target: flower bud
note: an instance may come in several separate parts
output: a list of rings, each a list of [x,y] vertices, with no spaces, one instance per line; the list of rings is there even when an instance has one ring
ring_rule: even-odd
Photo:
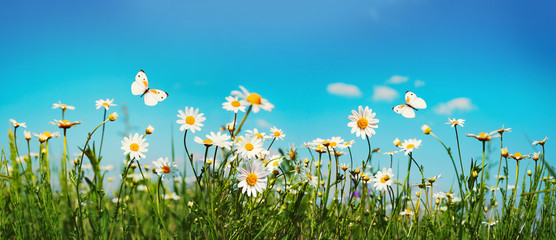
[[[111,121],[115,121],[118,117],[118,113],[116,112],[109,114],[108,120],[109,119]]]
[[[528,176],[531,176],[532,175],[532,171],[530,170],[528,170],[527,173]]]
[[[423,124],[421,128],[425,135],[426,133],[427,135],[431,133],[431,128],[427,125]]]
[[[147,135],[152,134],[154,131],[154,127],[151,125],[150,125],[146,128],[145,132]]]

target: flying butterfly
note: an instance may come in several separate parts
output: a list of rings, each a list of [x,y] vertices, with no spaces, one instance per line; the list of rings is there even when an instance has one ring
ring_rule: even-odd
[[[140,70],[137,74],[135,80],[131,86],[131,90],[133,95],[141,95],[141,97],[144,97],[144,103],[149,106],[155,106],[158,102],[162,101],[168,97],[168,93],[164,91],[157,89],[150,89],[148,80],[146,75],[144,71]]]
[[[415,116],[415,111],[418,111],[418,109],[424,109],[427,107],[425,102],[422,98],[418,98],[413,92],[409,91],[408,90],[405,94],[405,100],[406,104],[398,105],[392,108],[395,112],[407,118],[414,118]]]

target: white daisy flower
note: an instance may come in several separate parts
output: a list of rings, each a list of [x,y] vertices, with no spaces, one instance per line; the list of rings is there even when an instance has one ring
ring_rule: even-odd
[[[174,193],[170,192],[169,192],[165,194],[164,199],[167,200],[169,199],[176,200],[176,201],[180,199],[180,196]]]
[[[513,154],[508,155],[510,156],[508,157],[515,159],[515,160],[519,160],[531,158],[531,157],[530,153],[529,155],[523,155],[519,152],[517,152]]]
[[[393,182],[393,178],[394,174],[393,175],[392,170],[391,168],[387,169],[385,168],[384,167],[382,171],[378,171],[374,177],[373,182],[374,180],[374,185],[373,185],[378,191],[382,191],[386,190],[388,186],[391,186]]]
[[[262,140],[266,140],[272,137],[268,136],[265,132],[259,132],[257,128],[252,129],[254,130],[249,130],[245,131],[248,133],[246,135],[250,137],[256,137]]]
[[[238,169],[239,173],[237,178],[240,182],[239,181],[238,187],[242,189],[242,194],[247,192],[247,195],[256,197],[258,193],[262,193],[266,187],[267,183],[267,176],[269,173],[263,165],[257,161],[253,161],[246,164],[245,169],[241,168]]]
[[[238,142],[238,153],[242,155],[240,156],[243,158],[247,158],[251,159],[253,158],[263,150],[262,145],[262,140],[259,139],[255,137],[249,137],[251,138],[246,138],[242,141]]]
[[[494,225],[499,222],[497,221],[487,221],[489,222],[483,221],[482,224],[484,225],[488,225],[489,227]]]
[[[480,141],[490,141],[492,138],[499,137],[499,135],[493,135],[493,133],[486,133],[482,132],[484,133],[479,133],[478,135],[470,134],[466,134],[466,136],[475,138],[476,139]],[[494,133],[496,133],[495,131]]]
[[[259,94],[255,93],[251,93],[244,88],[243,86],[239,86],[242,91],[242,92],[236,90],[231,92],[232,97],[233,96],[237,96],[241,98],[243,98],[243,100],[241,100],[241,104],[245,106],[252,106],[252,111],[257,114],[261,109],[271,112],[274,107],[274,105],[270,103],[267,99],[262,98]]]
[[[351,133],[355,133],[358,138],[360,135],[363,140],[366,136],[370,138],[372,135],[377,134],[373,128],[378,128],[377,124],[379,120],[374,118],[377,113],[372,113],[372,109],[371,109],[366,106],[363,110],[363,106],[359,106],[358,111],[352,110],[352,115],[348,116],[348,119],[352,121],[347,124],[347,126],[352,128]]]
[[[54,137],[58,137],[61,135],[57,132],[54,132],[52,133],[48,131],[46,131],[40,134],[34,133],[34,136],[38,138],[41,143],[46,141]]]
[[[151,125],[149,123],[149,126],[145,129],[145,133],[148,135],[152,134],[154,132],[155,128]]]
[[[122,143],[122,145],[121,149],[124,150],[124,155],[130,154],[130,159],[134,159],[138,160],[147,156],[143,153],[149,151],[145,148],[149,146],[149,144],[145,142],[146,140],[147,139],[141,137],[138,133],[135,133],[135,135],[129,135],[129,139],[128,137],[124,137],[124,140],[120,143]]]
[[[98,108],[104,107],[106,111],[108,111],[110,106],[118,106],[115,104],[113,104],[114,99],[105,99],[107,100],[100,99],[95,101],[96,109],[100,109]]]
[[[401,147],[402,145],[402,143],[397,137],[393,142],[396,147]]]
[[[456,118],[452,119],[448,118],[449,122],[445,123],[447,124],[451,124],[451,127],[453,127],[457,125],[461,126],[462,128],[464,125],[465,120],[463,119],[457,119],[456,121]]]
[[[26,123],[19,123],[15,120],[13,119],[8,120],[13,124],[14,128],[16,128],[21,127],[26,128]]]
[[[58,126],[60,128],[67,129],[80,124],[83,122],[79,121],[71,122],[68,120],[52,120],[54,121],[49,123]]]
[[[415,149],[417,149],[421,144],[422,140],[412,139],[408,139],[410,140],[404,140],[404,141],[401,146],[402,150],[406,151],[405,152],[405,155],[407,155]]]
[[[222,103],[223,109],[224,109],[228,111],[232,111],[235,113],[237,113],[239,111],[245,112],[245,106],[240,103],[242,102],[239,101],[237,96],[229,96],[225,98],[226,100],[226,102]]]
[[[26,140],[30,140],[32,138],[31,133],[32,132],[24,130],[24,137]]]
[[[312,175],[307,171],[305,171],[306,179],[305,177],[304,182],[308,182],[309,184],[310,185],[316,188],[318,187],[319,180],[317,175]]]
[[[272,172],[274,170],[278,169],[278,168],[281,164],[284,158],[283,156],[277,155],[273,155],[270,159],[269,161],[263,161],[263,163],[267,168],[269,172]]]
[[[110,165],[100,166],[101,170],[105,171],[109,171],[114,169],[114,165],[112,164],[108,164]]]
[[[545,137],[543,140],[539,141],[535,141],[531,144],[534,145],[539,145],[544,146],[544,145],[546,141],[549,137]]]
[[[349,148],[355,144],[355,141],[353,140],[349,141],[343,143],[344,147],[341,149],[345,148]]]
[[[345,148],[344,145],[344,140],[340,137],[332,137],[329,139],[325,140],[324,145],[328,144],[329,147],[334,148],[338,148],[342,149]]]
[[[505,129],[504,126],[504,124],[501,129],[496,130],[490,133],[490,135],[494,135],[496,133],[503,134],[505,132],[511,132],[511,128],[509,128]]]
[[[182,126],[180,126],[180,131],[191,130],[191,132],[195,133],[195,131],[200,131],[201,129],[200,127],[205,126],[201,123],[207,118],[203,117],[204,113],[198,113],[200,109],[194,109],[193,107],[189,108],[190,107],[185,107],[185,112],[181,110],[177,111],[179,112],[177,116],[182,119],[178,119],[177,122],[178,124],[182,124]]]
[[[393,155],[398,153],[400,151],[388,151],[390,152],[385,152],[382,154],[386,155],[393,156]]]
[[[231,144],[233,143],[229,141],[230,137],[230,136],[226,134],[222,134],[221,132],[213,133],[215,132],[210,132],[210,134],[206,135],[206,139],[202,139],[202,138],[195,136],[194,141],[200,144],[202,144],[208,147],[213,146],[213,145],[222,148],[230,149]]]
[[[415,214],[413,212],[410,208],[406,208],[404,211],[400,212],[401,217],[402,216],[406,216],[411,217]]]
[[[155,161],[151,163],[155,166],[154,171],[155,172],[161,177],[167,180],[168,178],[172,179],[179,175],[179,170],[176,163],[169,160],[166,156],[166,159],[161,157]]]
[[[64,112],[66,109],[73,110],[76,108],[74,106],[70,106],[65,104],[63,104],[59,101],[58,103],[54,103],[52,108],[54,109],[59,108],[63,110]]]
[[[270,130],[271,134],[271,136],[275,138],[279,138],[280,140],[284,140],[283,139],[286,135],[283,133],[281,129],[277,129],[276,127],[272,127]]]

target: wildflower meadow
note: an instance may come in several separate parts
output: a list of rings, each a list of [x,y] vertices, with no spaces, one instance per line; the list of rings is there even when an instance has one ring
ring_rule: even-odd
[[[10,118],[9,146],[4,146],[1,156],[1,198],[0,237],[7,239],[117,239],[121,238],[204,239],[400,239],[408,238],[459,239],[465,238],[498,239],[532,238],[549,240],[555,233],[555,187],[554,170],[545,158],[545,145],[549,137],[530,143],[541,147],[542,151],[529,154],[511,153],[502,140],[511,136],[512,128],[502,128],[475,134],[462,134],[467,120],[449,118],[444,128],[453,128],[456,145],[449,147],[427,124],[421,127],[423,134],[410,139],[395,139],[388,143],[375,143],[372,138],[380,129],[380,117],[369,107],[360,106],[345,116],[346,131],[351,131],[353,139],[334,137],[310,139],[299,145],[291,144],[286,148],[274,148],[274,142],[287,140],[287,131],[274,127],[264,130],[253,129],[243,123],[259,111],[271,111],[276,107],[262,95],[239,86],[240,91],[232,90],[220,107],[234,118],[232,122],[222,122],[222,128],[206,130],[203,124],[207,117],[197,107],[185,106],[174,118],[183,139],[172,144],[171,156],[149,161],[149,136],[158,133],[151,124],[139,132],[132,132],[121,139],[104,139],[105,127],[120,119],[113,99],[101,99],[94,103],[103,113],[103,120],[83,138],[78,156],[70,156],[66,137],[83,122],[66,120],[75,118],[73,106],[60,102],[52,104],[53,111],[59,111],[60,119],[49,122],[60,131],[30,133],[25,123]],[[424,143],[443,145],[445,152],[439,152],[451,161],[454,180],[453,186],[444,192],[435,188],[442,175],[429,175],[419,157],[420,146]],[[132,85],[132,94],[153,94],[144,100],[147,105],[156,105],[168,96],[165,92],[149,90],[145,74],[141,70]],[[104,167],[102,149],[105,144],[120,144],[124,161],[119,169]],[[426,102],[408,91],[406,103],[396,108],[410,108]],[[187,163],[182,170],[176,164],[174,151],[179,148],[185,150]],[[475,149],[460,149],[459,138],[473,138],[479,143]],[[64,147],[60,158],[51,157],[53,149],[49,146],[52,141],[62,141]],[[482,155],[481,159],[461,159],[461,151],[472,151]],[[485,144],[494,144],[498,149],[487,163]],[[375,167],[376,157],[390,157],[390,164],[381,168]],[[105,176],[108,171],[119,171],[121,178],[106,181]],[[396,151],[382,152],[373,145],[391,145]],[[519,170],[526,161],[534,166],[522,176]],[[399,159],[404,175],[391,165],[394,158]],[[367,154],[353,155],[352,148],[364,148]],[[410,172],[419,173],[420,181],[409,181]],[[58,171],[53,171],[51,165],[56,161],[60,162]],[[494,165],[494,169],[485,174],[486,164]],[[202,153],[197,156],[190,149],[200,149]],[[107,189],[107,183],[117,187]],[[93,170],[86,173],[85,166]]]

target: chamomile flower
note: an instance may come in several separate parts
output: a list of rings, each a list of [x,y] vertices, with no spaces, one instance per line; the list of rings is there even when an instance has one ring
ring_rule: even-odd
[[[428,125],[424,124],[421,128],[424,133],[425,134],[429,134],[431,133],[431,129]]]
[[[210,134],[206,135],[206,139],[202,139],[202,138],[195,136],[194,141],[200,144],[202,144],[206,146],[216,146],[222,148],[230,149],[231,144],[233,143],[229,141],[230,137],[226,134],[222,134],[221,132],[213,133],[215,132],[210,132]]]
[[[274,107],[274,105],[270,103],[267,99],[262,98],[259,94],[255,93],[251,93],[246,89],[242,86],[239,86],[242,91],[241,92],[236,90],[231,92],[231,95],[243,98],[243,100],[241,100],[241,104],[245,106],[252,106],[252,110],[254,113],[258,113],[261,109],[271,112]]]
[[[265,132],[259,132],[257,128],[252,129],[254,130],[247,130],[247,136],[251,137],[255,137],[262,140],[266,140],[272,137],[268,136]]]
[[[402,216],[406,216],[411,217],[415,214],[413,212],[410,208],[406,208],[404,211],[400,212],[401,217]]]
[[[539,160],[541,155],[541,152],[534,152],[533,155],[532,159],[535,161]]]
[[[343,143],[344,147],[345,148],[349,148],[355,144],[355,141],[353,140],[349,141]]]
[[[16,128],[21,127],[26,128],[26,123],[19,123],[15,120],[13,119],[8,120],[13,124],[14,128]]]
[[[69,120],[55,120],[52,122],[49,123],[58,126],[60,128],[64,129],[68,129],[74,126],[78,125],[82,123],[81,121],[70,122]]]
[[[377,124],[379,120],[374,118],[377,113],[372,113],[372,109],[371,109],[366,106],[363,110],[363,106],[359,106],[358,111],[352,110],[352,115],[348,116],[348,118],[351,122],[348,123],[347,126],[352,128],[351,133],[355,133],[358,138],[360,135],[363,140],[366,137],[372,137],[372,135],[377,134],[373,128],[378,128]]]
[[[388,151],[390,152],[385,152],[382,154],[386,155],[393,156],[393,155],[398,153],[400,151]]]
[[[318,176],[314,175],[312,175],[308,172],[306,172],[306,179],[305,177],[304,182],[310,183],[308,184],[316,188],[317,186],[318,188],[318,183],[319,181]]]
[[[507,147],[505,148],[501,148],[501,156],[504,157],[508,157],[509,155],[509,153]]]
[[[31,138],[31,132],[27,131],[24,131],[24,137],[26,140],[30,140]]]
[[[147,156],[143,153],[149,151],[145,148],[149,146],[149,144],[145,142],[146,140],[147,139],[141,137],[138,133],[133,134],[135,135],[130,134],[129,137],[124,137],[124,139],[121,143],[122,145],[121,149],[124,150],[124,155],[130,154],[130,159],[133,159],[138,160]]]
[[[492,138],[499,137],[499,135],[493,135],[493,133],[486,133],[482,132],[484,133],[479,133],[478,135],[470,134],[466,134],[466,136],[475,138],[476,139],[483,142],[486,141],[490,141]]]
[[[104,107],[106,111],[108,111],[110,106],[118,106],[115,104],[113,104],[114,99],[105,99],[107,100],[100,99],[95,101],[96,109],[100,109],[98,108]]]
[[[464,124],[465,120],[463,119],[457,119],[456,121],[456,118],[452,119],[448,118],[449,122],[445,123],[447,124],[451,124],[451,127],[456,127],[454,126],[458,125],[462,127],[464,126]]]
[[[48,131],[46,131],[40,134],[34,133],[34,136],[38,138],[41,143],[46,141],[54,137],[58,137],[61,135],[57,132],[52,133]]]
[[[263,161],[264,165],[266,166],[269,172],[271,172],[274,170],[278,169],[282,162],[284,158],[283,156],[277,155],[273,155],[270,159],[269,161]]]
[[[491,132],[490,135],[493,135],[497,133],[501,135],[502,134],[505,132],[511,132],[511,128],[504,129],[504,125],[503,124],[502,128]]]
[[[325,140],[324,139],[323,145],[327,146],[326,145],[326,143],[329,147],[334,148],[338,148],[342,149],[345,148],[343,142],[344,144],[344,140],[340,137],[332,137],[332,138]]]
[[[413,151],[413,150],[418,148],[419,147],[420,147],[422,140],[412,139],[408,139],[410,140],[404,140],[404,141],[401,146],[402,150],[406,151],[405,152],[405,155],[407,155]]]
[[[262,140],[259,139],[255,137],[246,138],[242,141],[238,143],[238,151],[241,155],[242,158],[247,158],[251,159],[254,158],[263,150],[262,145]]]
[[[240,103],[242,102],[239,101],[237,96],[229,96],[225,98],[226,100],[226,102],[222,103],[223,109],[224,109],[228,111],[232,111],[235,113],[237,113],[239,111],[245,112],[245,106]]]
[[[152,125],[148,124],[150,125],[145,129],[145,134],[149,135],[153,133],[155,129]]]
[[[161,177],[165,179],[171,179],[179,175],[179,170],[176,163],[169,160],[166,156],[166,159],[161,157],[155,161],[151,163],[156,167],[152,170]]]
[[[535,141],[531,144],[534,145],[539,145],[544,146],[544,145],[546,141],[549,137],[545,137],[543,140],[539,141]]]
[[[252,196],[256,197],[258,193],[262,193],[266,187],[267,183],[267,176],[269,173],[263,165],[257,161],[253,161],[246,164],[245,168],[238,168],[239,173],[237,179],[240,181],[237,187],[242,189],[242,194],[247,193],[248,196]]]
[[[394,174],[393,175],[392,170],[391,168],[387,169],[385,168],[384,167],[382,171],[378,171],[374,177],[373,182],[374,180],[374,185],[373,185],[378,191],[382,191],[386,190],[388,186],[391,186],[393,182],[393,178]]]
[[[491,221],[487,221],[489,222],[483,221],[482,224],[485,225],[486,225],[490,227],[491,226],[495,225],[495,224],[499,222],[497,221],[492,221],[494,220]]]
[[[510,154],[509,157],[516,160],[519,160],[531,158],[530,154],[528,155],[522,155],[521,153],[517,152],[513,154]]]
[[[205,126],[201,123],[207,119],[203,116],[204,114],[203,113],[199,113],[199,108],[195,109],[192,107],[185,107],[185,112],[181,110],[177,111],[179,112],[177,116],[181,119],[176,120],[178,124],[182,124],[180,127],[180,131],[191,130],[191,132],[195,133],[195,131],[200,131],[202,126]]]
[[[172,200],[176,200],[176,201],[180,199],[180,196],[172,192],[169,192],[165,194],[164,199],[166,200],[170,199]]]
[[[64,111],[66,111],[66,109],[73,110],[76,108],[73,106],[68,105],[64,104],[63,104],[59,101],[58,103],[54,103],[52,109],[60,108],[61,109]]]
[[[397,137],[393,142],[396,147],[401,147],[402,145],[402,143]]]
[[[286,135],[283,133],[281,129],[277,129],[276,127],[272,127],[270,130],[271,134],[271,137],[275,138],[279,138],[280,140],[284,140],[283,139]]]

